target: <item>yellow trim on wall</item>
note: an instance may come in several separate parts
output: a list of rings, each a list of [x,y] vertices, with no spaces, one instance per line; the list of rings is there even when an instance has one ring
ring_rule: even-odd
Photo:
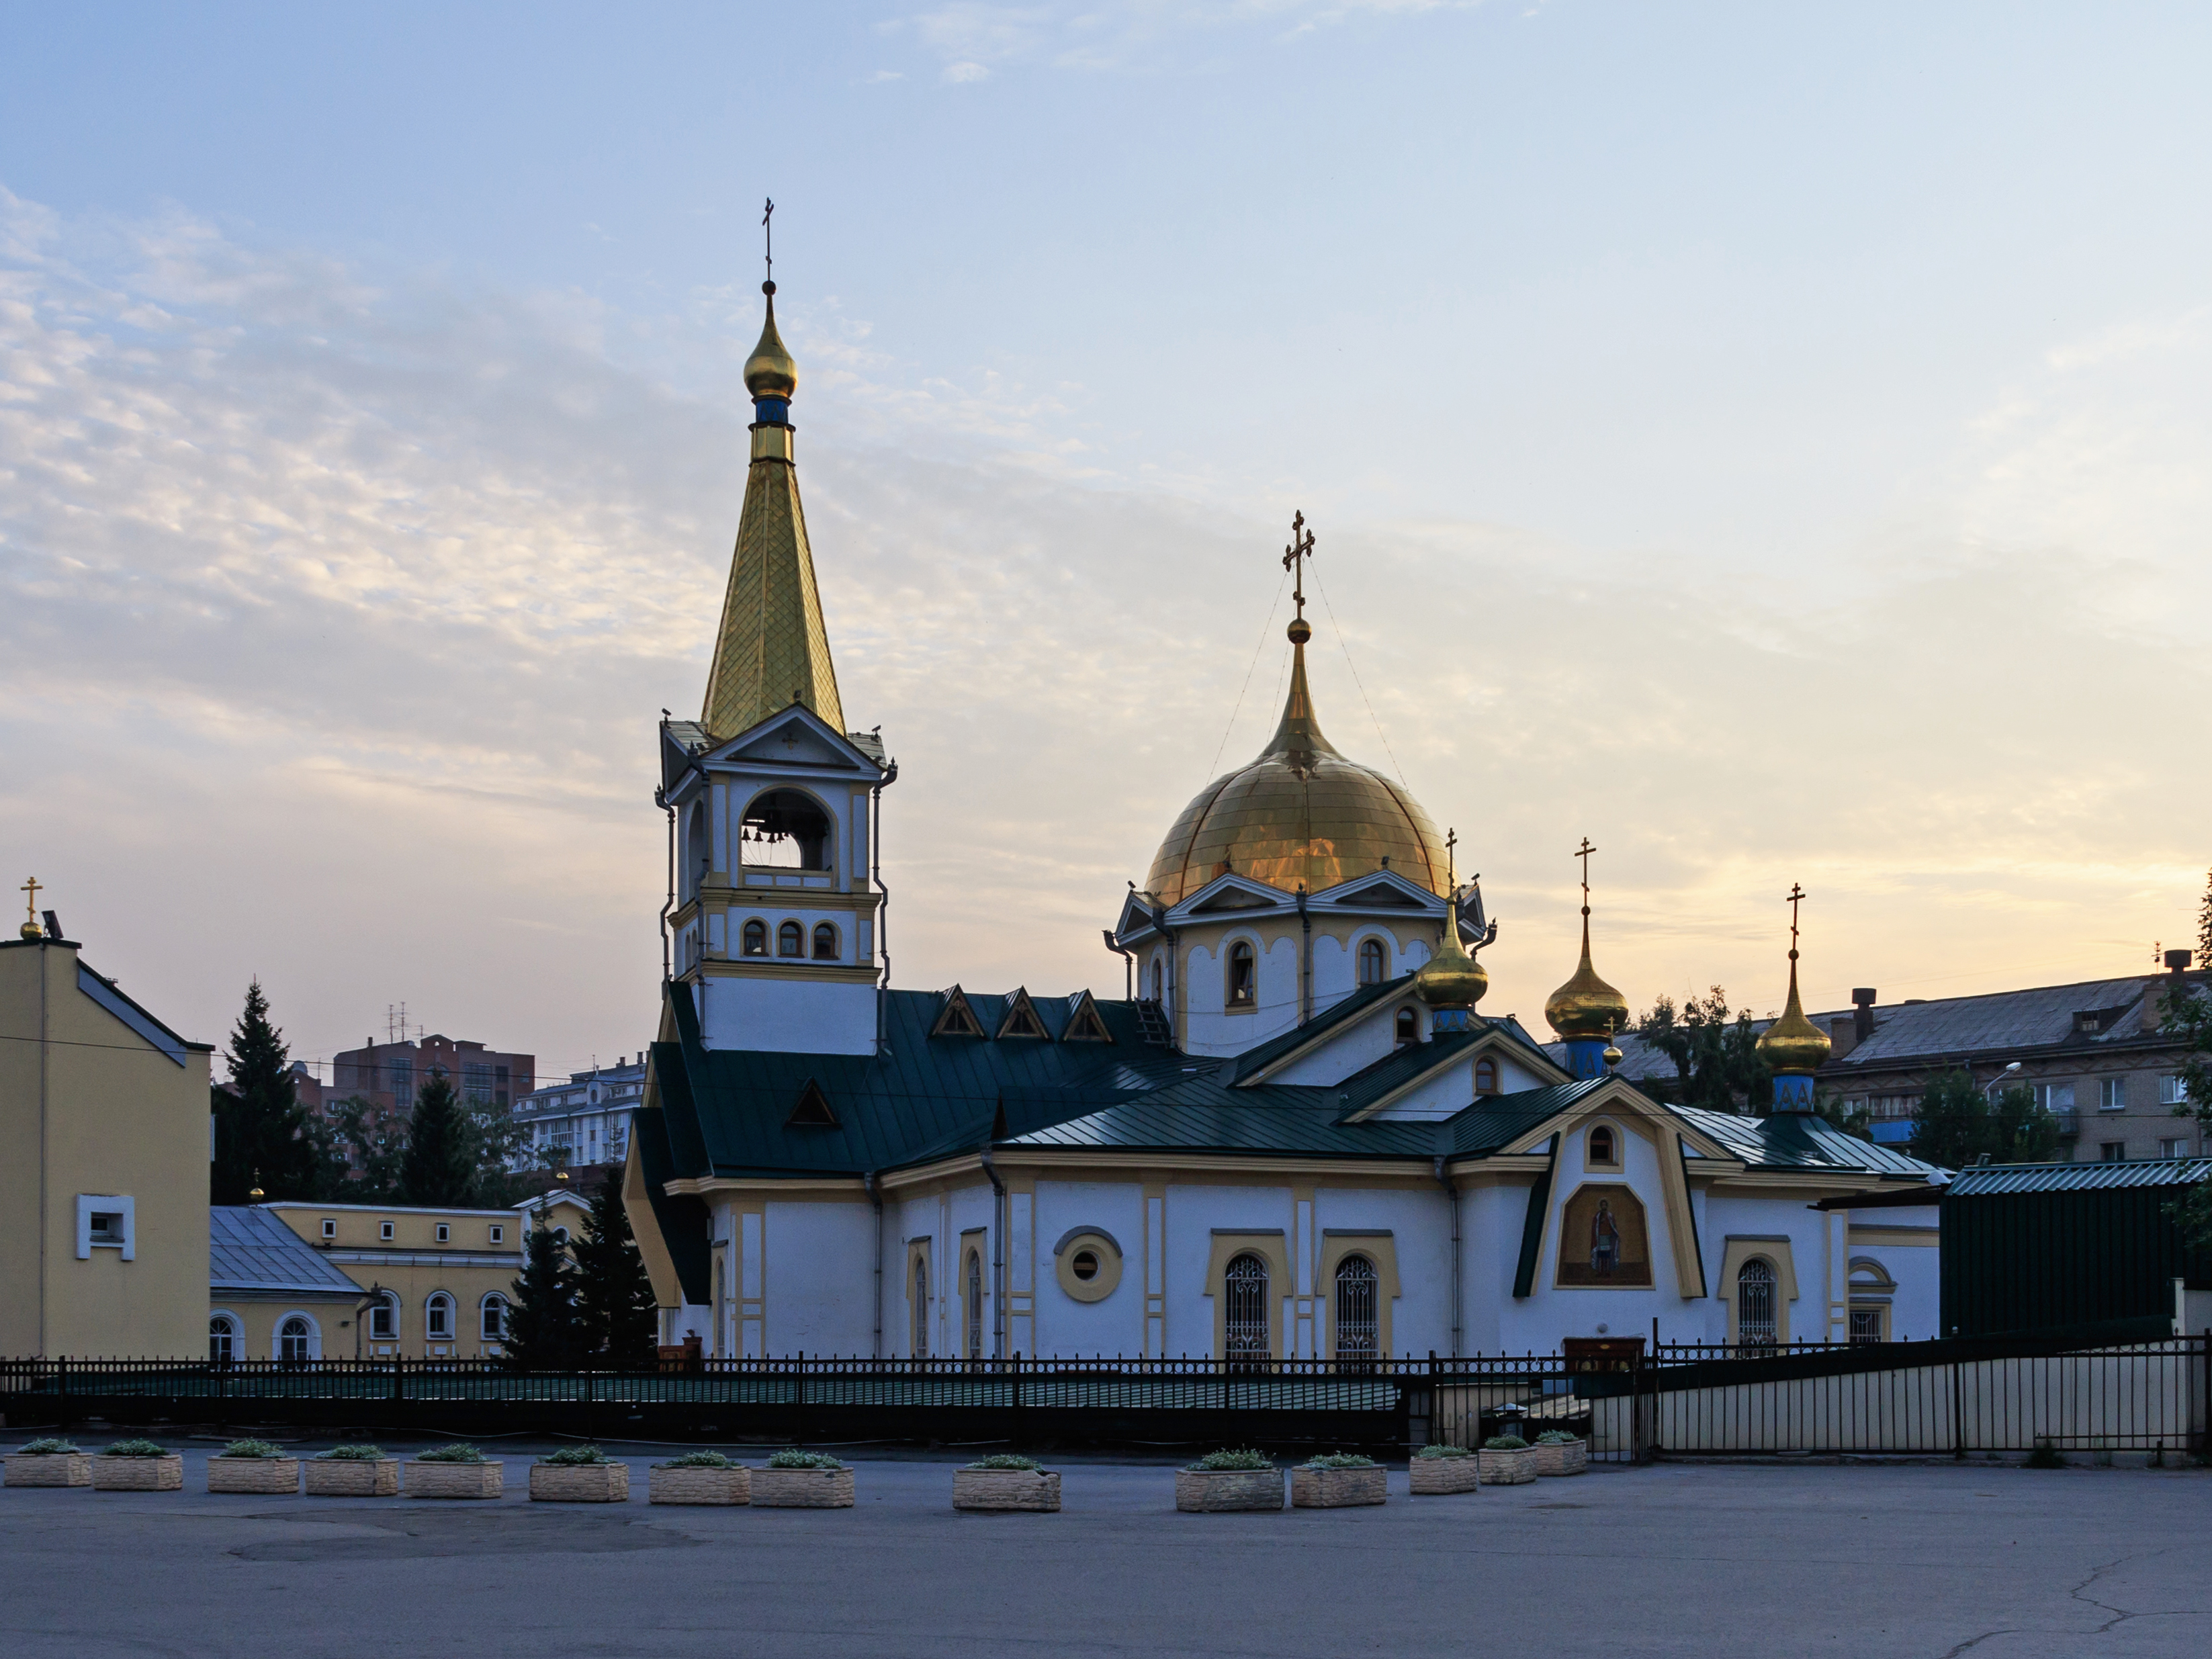
[[[1080,1303],[1093,1304],[1107,1299],[1119,1285],[1123,1270],[1123,1256],[1117,1244],[1109,1235],[1095,1229],[1085,1229],[1068,1237],[1055,1249],[1054,1272],[1060,1287],[1071,1298]],[[1085,1281],[1077,1277],[1073,1269],[1073,1260],[1078,1252],[1088,1249],[1097,1256],[1099,1267],[1091,1279]]]
[[[1726,1239],[1720,1284],[1715,1294],[1728,1308],[1729,1341],[1741,1343],[1735,1290],[1743,1264],[1753,1258],[1765,1259],[1775,1270],[1777,1277],[1776,1342],[1785,1346],[1790,1340],[1790,1306],[1799,1297],[1790,1240],[1784,1237],[1738,1236]]]
[[[1905,1247],[1939,1247],[1941,1243],[1941,1227],[1916,1227],[1865,1225],[1853,1224],[1847,1228],[1847,1243],[1853,1245]]]
[[[1322,1229],[1315,1299],[1328,1310],[1323,1319],[1326,1338],[1320,1345],[1322,1358],[1335,1358],[1335,1276],[1340,1265],[1346,1256],[1363,1255],[1376,1266],[1377,1279],[1377,1340],[1379,1355],[1392,1354],[1394,1303],[1401,1294],[1394,1233],[1387,1230],[1374,1231]]]
[[[1212,1356],[1217,1358],[1226,1357],[1225,1269],[1232,1259],[1247,1252],[1259,1255],[1267,1263],[1269,1276],[1267,1310],[1271,1354],[1277,1358],[1286,1357],[1283,1300],[1296,1293],[1297,1283],[1290,1261],[1283,1231],[1214,1231],[1203,1293],[1212,1300]]]

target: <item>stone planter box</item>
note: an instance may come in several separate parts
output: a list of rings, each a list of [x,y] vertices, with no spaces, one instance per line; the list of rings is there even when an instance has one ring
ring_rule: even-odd
[[[1480,1449],[1476,1453],[1480,1482],[1485,1485],[1503,1486],[1533,1482],[1536,1476],[1536,1449],[1534,1446],[1517,1450]]]
[[[1380,1504],[1387,1501],[1387,1469],[1379,1466],[1370,1468],[1316,1468],[1300,1465],[1291,1471],[1291,1503],[1294,1507],[1323,1508]]]
[[[18,1453],[6,1455],[4,1484],[9,1486],[89,1486],[91,1480],[89,1456],[82,1453],[30,1455]]]
[[[405,1496],[413,1498],[496,1499],[503,1494],[503,1462],[495,1460],[473,1464],[410,1459],[403,1464],[403,1486]]]
[[[855,1502],[854,1478],[852,1469],[783,1469],[763,1468],[750,1472],[750,1502],[753,1507],[852,1507]]]
[[[1540,1476],[1567,1476],[1586,1473],[1588,1466],[1588,1443],[1579,1438],[1570,1443],[1538,1444],[1532,1449],[1535,1460],[1535,1472]]]
[[[319,1497],[393,1497],[399,1491],[398,1461],[393,1458],[372,1460],[304,1460],[306,1495]]]
[[[531,1501],[607,1503],[629,1501],[629,1472],[626,1462],[614,1462],[598,1465],[553,1465],[539,1462],[531,1465],[528,1483]]]
[[[207,1490],[210,1493],[259,1495],[296,1495],[300,1489],[300,1460],[295,1458],[256,1458],[217,1456],[207,1460]]]
[[[953,1507],[958,1510],[1033,1511],[1060,1511],[1061,1478],[1059,1472],[1043,1471],[960,1469],[954,1472]]]
[[[1184,1512],[1217,1512],[1243,1510],[1274,1510],[1285,1508],[1285,1480],[1280,1469],[1197,1471],[1184,1469],[1176,1472],[1176,1510]]]
[[[1411,1458],[1408,1464],[1410,1492],[1415,1495],[1447,1495],[1471,1492],[1479,1489],[1477,1455],[1443,1458]]]
[[[750,1471],[739,1466],[724,1468],[691,1467],[675,1468],[651,1468],[648,1473],[648,1502],[657,1504],[745,1505],[750,1501]]]
[[[91,1457],[92,1485],[96,1491],[182,1491],[182,1455],[173,1454],[158,1457],[135,1457],[95,1455]]]

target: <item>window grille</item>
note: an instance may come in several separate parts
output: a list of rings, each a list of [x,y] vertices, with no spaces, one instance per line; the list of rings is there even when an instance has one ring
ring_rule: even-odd
[[[1380,940],[1370,939],[1360,944],[1358,957],[1358,981],[1362,986],[1377,985],[1384,981],[1386,962],[1384,951]]]
[[[912,1279],[911,1313],[912,1319],[911,1352],[915,1358],[927,1358],[928,1353],[927,1325],[928,1281],[926,1257],[917,1254],[914,1261]]]
[[[1340,1261],[1335,1273],[1334,1347],[1338,1360],[1371,1360],[1379,1354],[1378,1281],[1375,1265],[1364,1255],[1348,1255]]]
[[[303,1363],[310,1358],[310,1328],[305,1317],[295,1316],[283,1321],[279,1337],[279,1358],[285,1363]]]
[[[1851,1344],[1879,1344],[1882,1340],[1881,1309],[1854,1307],[1850,1310],[1849,1340]]]
[[[1738,1274],[1736,1308],[1739,1344],[1747,1347],[1774,1346],[1778,1340],[1776,1278],[1772,1266],[1762,1260],[1746,1261]]]
[[[1228,1265],[1224,1274],[1226,1358],[1231,1361],[1264,1359],[1272,1356],[1268,1300],[1268,1277],[1265,1262],[1255,1254],[1237,1255]]]
[[[982,1308],[983,1296],[981,1267],[979,1253],[970,1250],[967,1262],[967,1299],[966,1315],[968,1356],[971,1358],[982,1358]]]

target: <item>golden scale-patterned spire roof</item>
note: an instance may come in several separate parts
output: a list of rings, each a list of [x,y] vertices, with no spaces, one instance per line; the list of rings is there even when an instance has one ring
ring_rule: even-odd
[[[775,325],[773,275],[762,284],[768,307],[762,334],[744,368],[744,383],[755,406],[749,471],[738,534],[700,723],[717,740],[732,737],[793,703],[803,704],[842,734],[844,718],[822,612],[793,460],[789,405],[796,387],[796,368]]]

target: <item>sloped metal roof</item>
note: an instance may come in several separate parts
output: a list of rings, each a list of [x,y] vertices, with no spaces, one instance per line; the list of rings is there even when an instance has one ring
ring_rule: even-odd
[[[277,1291],[319,1296],[359,1296],[361,1288],[273,1213],[256,1206],[210,1206],[210,1290],[216,1291]]]
[[[2177,1159],[1969,1167],[1957,1173],[1948,1189],[1950,1196],[1961,1198],[2018,1193],[2106,1190],[2195,1185],[2212,1178],[2212,1158]]]
[[[1867,1069],[1968,1052],[2063,1046],[2093,1049],[2146,1036],[2145,1016],[2154,1016],[2165,985],[2160,975],[2138,975],[1875,1008],[1875,1031],[1825,1069]],[[2113,1022],[2099,1032],[2076,1030],[2076,1013],[2103,1011]],[[1849,1019],[1849,1012],[1814,1017],[1825,1030],[1829,1019]]]

